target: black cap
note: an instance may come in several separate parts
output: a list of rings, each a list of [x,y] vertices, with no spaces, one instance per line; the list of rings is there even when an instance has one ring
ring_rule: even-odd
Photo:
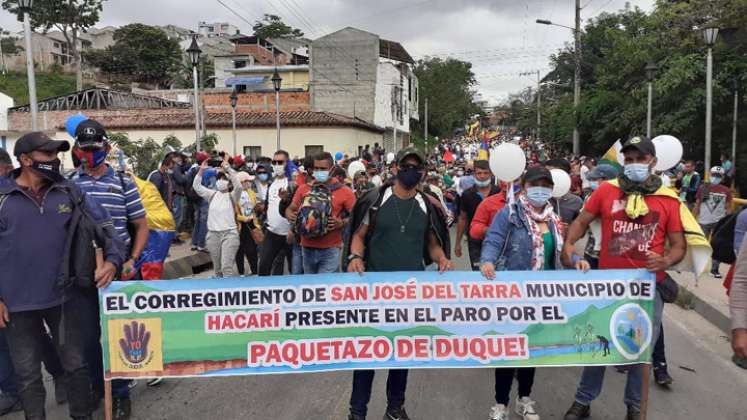
[[[637,150],[643,154],[650,155],[656,157],[656,150],[655,146],[651,140],[644,136],[635,136],[626,141],[621,149],[621,153],[624,153],[628,150]]]
[[[34,151],[55,152],[65,152],[70,150],[70,145],[67,141],[61,140],[53,140],[44,133],[42,132],[30,132],[18,139],[14,148],[14,154],[17,158],[22,154],[28,154]]]
[[[550,184],[554,185],[554,181],[552,175],[550,171],[544,167],[540,166],[536,166],[528,168],[523,178],[524,182],[533,182],[541,180],[547,180]]]
[[[89,119],[81,122],[76,128],[75,137],[79,147],[98,147],[102,148],[106,146],[108,142],[108,137],[104,128],[101,124],[94,120]]]
[[[414,156],[419,160],[421,164],[425,163],[425,158],[419,150],[414,147],[409,146],[403,149],[398,152],[396,158],[396,162],[401,165],[407,157]]]

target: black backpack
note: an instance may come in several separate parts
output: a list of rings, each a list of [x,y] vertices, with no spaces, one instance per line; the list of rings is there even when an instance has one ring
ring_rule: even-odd
[[[712,255],[713,259],[726,264],[732,264],[736,261],[736,257],[734,247],[735,228],[738,214],[738,211],[719,221],[714,228],[710,241],[711,246],[713,250]]]

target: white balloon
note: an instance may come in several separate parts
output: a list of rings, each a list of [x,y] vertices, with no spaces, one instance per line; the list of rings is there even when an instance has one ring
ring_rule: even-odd
[[[389,152],[386,157],[386,160],[387,164],[391,164],[395,159],[395,155],[393,152]]]
[[[559,198],[565,195],[570,191],[571,185],[571,178],[566,172],[561,169],[556,168],[550,171],[552,176],[554,185],[553,188],[553,197]]]
[[[365,165],[361,162],[359,161],[355,161],[351,163],[350,164],[348,168],[348,174],[350,178],[354,178],[355,174],[361,171],[365,171],[366,169]]]
[[[683,148],[681,142],[676,137],[669,135],[660,135],[652,140],[656,149],[657,163],[655,167],[655,171],[665,171],[670,169],[678,164],[682,158],[683,154]]]
[[[489,162],[491,170],[495,177],[500,180],[506,182],[511,182],[519,178],[524,172],[526,165],[526,157],[524,152],[519,145],[511,143],[503,143],[491,150],[490,155]]]

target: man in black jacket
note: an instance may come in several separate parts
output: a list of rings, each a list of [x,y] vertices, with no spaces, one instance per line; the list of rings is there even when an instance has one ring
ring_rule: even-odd
[[[85,198],[75,185],[65,180],[59,172],[60,164],[57,154],[69,150],[69,142],[52,140],[40,131],[23,135],[15,145],[14,152],[21,166],[7,178],[0,179],[0,243],[14,245],[0,247],[0,320],[0,328],[4,328],[17,379],[18,389],[27,419],[45,419],[45,391],[40,370],[41,352],[39,334],[46,324],[50,329],[66,374],[70,415],[75,419],[91,419],[90,392],[91,384],[84,352],[87,331],[79,326],[88,324],[85,311],[79,311],[80,291],[76,278],[89,280],[87,287],[106,287],[114,278],[122,262],[121,248],[108,215],[100,205]],[[71,243],[69,239],[84,227],[95,225],[99,233],[108,235],[104,252],[105,262],[94,270],[91,242],[84,244]],[[80,268],[89,262],[93,272],[83,273]],[[84,207],[86,221],[77,222]]]
[[[367,272],[422,271],[432,262],[436,263],[440,272],[454,269],[449,257],[450,245],[448,231],[444,218],[429,196],[421,192],[417,188],[425,172],[425,159],[415,148],[406,148],[398,153],[394,183],[369,192],[357,203],[353,211],[352,235],[348,249],[349,253],[347,271],[362,273]],[[408,371],[401,369],[389,370],[387,385],[387,406],[385,420],[409,420],[404,405]],[[354,371],[349,420],[365,420],[374,376],[374,370]]]

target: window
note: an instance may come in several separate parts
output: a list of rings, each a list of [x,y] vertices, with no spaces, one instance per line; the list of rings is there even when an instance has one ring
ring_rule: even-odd
[[[244,146],[243,149],[245,157],[247,161],[254,161],[256,162],[261,156],[261,146]]]
[[[322,145],[309,145],[305,146],[305,156],[315,156],[315,155],[324,151],[324,149]]]
[[[234,68],[241,68],[246,67],[247,63],[247,61],[245,60],[234,60]]]
[[[60,44],[58,42],[54,42],[54,44],[53,42],[54,48],[58,49],[60,48]]]

